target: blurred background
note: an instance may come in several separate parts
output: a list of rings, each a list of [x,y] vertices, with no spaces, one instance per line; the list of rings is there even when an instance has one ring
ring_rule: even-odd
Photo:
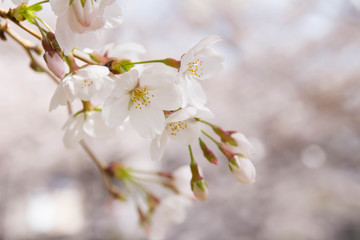
[[[360,239],[360,48],[360,1],[338,0],[177,0],[123,0],[124,21],[115,41],[120,42],[132,41],[144,45],[147,51],[140,59],[179,58],[200,40],[208,35],[217,34],[224,40],[215,46],[225,57],[224,69],[215,78],[202,83],[208,94],[208,106],[215,114],[213,122],[228,130],[237,130],[245,134],[257,148],[257,154],[253,161],[257,171],[257,182],[251,186],[238,183],[230,172],[224,158],[216,168],[201,157],[200,149],[194,146],[196,158],[203,169],[210,191],[208,199],[204,203],[196,202],[188,209],[186,222],[169,228],[166,239],[230,240],[234,239],[247,240],[305,240]],[[138,226],[136,213],[131,203],[121,204],[112,202],[106,191],[99,171],[80,147],[75,150],[65,150],[62,141],[62,127],[68,117],[65,107],[49,113],[48,106],[56,86],[45,74],[35,73],[28,68],[29,61],[22,48],[10,39],[0,43],[0,70],[1,76],[0,99],[0,239],[144,239],[144,234]],[[90,140],[91,149],[104,161],[124,161],[134,164],[153,164],[149,158],[149,142],[141,139],[128,125],[124,131],[118,131],[115,138],[103,141]],[[161,165],[164,169],[171,170],[190,161],[185,147],[170,143]],[[55,20],[43,15],[50,25],[55,27]],[[53,14],[48,7],[47,14]]]

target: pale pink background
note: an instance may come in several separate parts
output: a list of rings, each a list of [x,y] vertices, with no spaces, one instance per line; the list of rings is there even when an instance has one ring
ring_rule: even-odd
[[[133,41],[144,45],[147,50],[144,60],[169,57],[178,58],[206,35],[217,34],[224,40],[215,47],[226,57],[224,69],[217,77],[203,83],[209,98],[208,105],[216,115],[213,121],[224,128],[243,132],[256,146],[257,154],[253,161],[257,171],[257,182],[251,186],[238,183],[229,171],[225,160],[221,159],[218,167],[208,164],[196,148],[196,157],[204,170],[210,193],[206,203],[197,202],[189,209],[187,221],[168,230],[168,239],[195,239],[212,240],[297,239],[301,240],[360,239],[360,163],[360,11],[348,0],[221,0],[145,0],[124,1],[124,22],[116,38],[118,42]],[[0,120],[0,239],[141,239],[142,233],[136,226],[135,217],[131,207],[112,206],[103,185],[101,175],[80,147],[73,151],[65,150],[62,143],[62,126],[67,118],[66,108],[60,108],[49,114],[48,105],[56,86],[45,74],[35,73],[28,68],[29,61],[22,48],[10,40],[0,43]],[[149,164],[149,142],[140,139],[129,125],[124,132],[118,131],[114,139],[103,141],[91,140],[90,144],[97,155],[105,161],[123,160]],[[189,157],[185,147],[171,143],[161,163],[166,170],[188,163]],[[54,27],[55,19],[49,19],[51,9],[46,9],[45,17]]]

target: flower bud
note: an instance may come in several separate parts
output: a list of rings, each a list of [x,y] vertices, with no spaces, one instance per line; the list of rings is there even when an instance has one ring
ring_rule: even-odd
[[[201,138],[199,138],[199,143],[201,148],[203,152],[204,157],[211,163],[215,165],[218,165],[218,161],[216,157],[212,151],[208,148]]]
[[[235,155],[231,161],[229,161],[229,167],[231,171],[234,175],[237,180],[241,182],[246,184],[250,184],[255,182],[256,172],[255,168],[251,161],[249,159],[242,157],[238,155]]]
[[[180,66],[181,62],[175,59],[169,58],[165,58],[167,59],[164,59],[163,63],[171,67],[175,68],[180,69]]]
[[[235,146],[228,144],[229,149],[235,153],[241,154],[245,156],[247,158],[251,158],[254,156],[255,152],[255,148],[248,140],[245,136],[244,134],[237,132],[231,135],[231,136],[236,142],[236,146]]]
[[[44,59],[47,65],[47,66],[52,73],[54,73],[54,75],[61,79],[64,77],[66,68],[65,63],[59,54],[53,51],[46,51],[44,55]]]
[[[200,170],[197,164],[192,163],[190,166],[191,171],[192,173],[191,186],[191,190],[192,190],[195,197],[201,201],[202,201],[206,200],[208,193],[208,189],[207,184],[203,177],[200,174]]]
[[[220,137],[222,142],[225,143],[235,146],[236,146],[236,140],[232,137],[233,133],[236,133],[233,131],[226,131],[221,128],[220,127],[215,125],[211,125],[214,132]]]
[[[208,193],[208,187],[206,181],[203,179],[202,179],[198,181],[191,181],[191,187],[195,197],[201,201],[205,201],[207,199]]]

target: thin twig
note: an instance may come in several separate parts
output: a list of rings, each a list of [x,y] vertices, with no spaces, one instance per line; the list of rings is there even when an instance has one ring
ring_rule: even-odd
[[[27,41],[19,37],[15,32],[10,29],[7,22],[5,22],[3,27],[2,25],[1,28],[4,31],[13,39],[23,47],[30,58],[33,64],[34,64],[47,74],[57,85],[59,82],[59,80],[45,67],[40,64],[37,59],[33,57],[32,51],[35,51],[37,48]]]
[[[100,161],[91,150],[84,140],[82,140],[81,139],[80,144],[82,147],[92,160],[97,166],[101,172],[104,180],[105,185],[108,191],[113,197],[117,198],[121,198],[123,197],[120,191],[112,184],[107,171],[107,165]]]
[[[93,65],[98,65],[100,64],[91,60],[87,59],[75,52],[72,52],[73,56],[78,59],[86,63]]]
[[[7,11],[3,9],[0,8],[0,16],[4,18],[8,19],[14,23],[27,32],[35,37],[39,39],[41,39],[41,35],[30,28],[22,24],[18,21],[12,17],[10,16],[9,11]]]

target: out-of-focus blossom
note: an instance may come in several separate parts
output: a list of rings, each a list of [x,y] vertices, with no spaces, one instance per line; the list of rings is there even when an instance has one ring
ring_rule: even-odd
[[[212,77],[218,72],[222,69],[222,65],[224,58],[218,53],[209,47],[220,40],[220,36],[215,36],[210,36],[202,40],[192,48],[188,52],[182,56],[180,70],[179,70],[181,81],[180,79],[180,84],[184,91],[184,103],[183,107],[188,104],[192,105],[196,107],[202,107],[206,103],[207,99],[206,95],[200,84],[197,80],[203,80],[208,79]]]
[[[160,203],[155,210],[152,217],[152,225],[150,234],[149,238],[153,240],[159,240],[164,239],[166,231],[169,225],[174,223],[179,224],[185,220],[186,216],[186,208],[190,205],[192,201],[182,196],[178,195],[171,195],[162,199]]]
[[[131,42],[127,43],[119,44],[110,43],[106,45],[105,46],[102,52],[102,55],[106,55],[107,57],[114,58],[126,59],[130,59],[133,61],[138,61],[138,56],[141,54],[145,54],[146,51],[144,47],[140,44],[139,44]]]
[[[77,145],[79,141],[83,139],[87,135],[94,138],[99,139],[103,139],[108,138],[114,135],[114,128],[107,127],[101,117],[101,112],[97,111],[92,111],[90,112],[86,112],[86,115],[83,111],[75,116],[71,116],[70,118],[64,126],[65,132],[63,139],[64,144],[66,148],[70,149],[74,149]]]
[[[250,184],[255,182],[256,175],[256,171],[254,166],[250,160],[246,158],[236,155],[235,155],[231,161],[229,163],[229,167],[231,171],[234,175],[237,180],[241,182],[246,184]]]
[[[199,110],[194,107],[190,106],[176,112],[172,114],[166,118],[166,127],[162,133],[158,135],[152,140],[151,147],[151,156],[153,160],[160,160],[162,157],[165,150],[168,138],[172,138],[172,139],[185,145],[189,145],[199,138],[200,134],[200,127],[198,123],[194,118],[198,116],[208,114],[210,117],[212,114],[209,109],[203,110]]]
[[[75,98],[79,98],[80,100],[87,101],[94,97],[100,97],[105,98],[111,91],[113,87],[113,80],[108,76],[109,72],[108,68],[103,66],[91,65],[78,70],[73,73],[66,76],[59,85],[54,94],[51,100],[50,105],[50,111],[54,109],[60,105],[66,105],[66,101],[72,102]]]
[[[180,195],[188,197],[189,199],[193,199],[194,197],[194,195],[191,189],[191,187],[190,183],[192,175],[191,172],[189,165],[184,165],[180,167],[179,167],[172,172],[172,176],[173,176],[172,180],[172,184],[173,184]]]
[[[114,89],[109,97],[105,102],[103,108],[103,117],[108,125],[113,127],[121,125],[128,115],[131,123],[141,136],[146,137],[152,137],[162,132],[165,126],[165,118],[163,110],[176,110],[181,106],[182,102],[181,91],[175,83],[177,76],[175,70],[161,65],[157,65],[148,68],[143,71],[140,76],[138,70],[134,69],[126,73],[115,79],[115,85]]]
[[[71,1],[57,0],[50,0],[51,8],[58,17],[56,25],[56,35],[59,43],[66,54],[74,47],[83,48],[87,47],[90,43],[90,41],[78,41],[79,39],[84,40],[78,35],[95,31],[102,29],[111,29],[119,26],[122,21],[122,9],[118,2],[114,0],[99,0],[95,1],[89,0],[84,1],[78,0]]]

